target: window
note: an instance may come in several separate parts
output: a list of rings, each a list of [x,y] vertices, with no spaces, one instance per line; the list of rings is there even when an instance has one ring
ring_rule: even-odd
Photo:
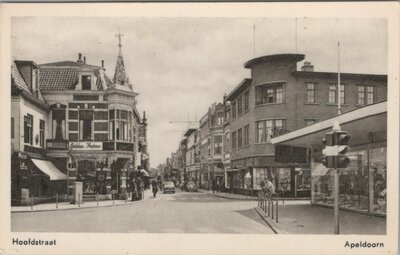
[[[311,125],[317,122],[317,119],[305,119],[305,124],[306,126]]]
[[[249,91],[246,91],[244,94],[244,111],[247,111],[249,108]]]
[[[24,143],[27,143],[32,145],[33,139],[33,116],[28,114],[29,115],[24,116]]]
[[[44,144],[45,132],[45,122],[44,120],[40,120],[40,134],[39,132],[40,136],[40,147],[44,148]]]
[[[237,108],[238,114],[239,115],[243,114],[242,113],[242,107],[243,101],[242,103],[243,99],[242,101],[242,96],[239,96],[237,103],[237,106],[238,110]]]
[[[218,118],[217,123],[218,125],[222,125],[223,123],[223,112],[218,112],[217,115],[217,120]]]
[[[283,86],[281,85],[277,85],[273,86],[269,85],[262,85],[256,87],[256,105],[266,104],[275,103],[282,103],[283,101]]]
[[[214,155],[221,155],[222,153],[222,137],[221,135],[217,135],[215,136],[214,137]]]
[[[232,149],[235,149],[236,147],[236,131],[232,132],[231,142],[232,144]]]
[[[336,104],[337,102],[337,85],[329,85],[328,100],[328,102],[332,104]],[[345,104],[345,89],[344,85],[340,85],[340,96],[341,104]]]
[[[79,140],[82,141],[91,141],[93,140],[92,136],[93,132],[93,110],[80,110],[79,113]]]
[[[11,137],[12,139],[15,138],[14,129],[14,118],[11,118]]]
[[[82,90],[91,90],[91,76],[89,75],[82,75]]]
[[[358,86],[358,104],[361,105],[371,104],[374,103],[375,99],[375,87],[373,86]]]
[[[207,152],[208,156],[211,156],[211,138],[207,138]]]
[[[244,128],[244,146],[247,146],[249,143],[249,125],[246,125]]]
[[[235,119],[236,117],[236,101],[232,103],[232,119]]]
[[[237,130],[237,140],[238,138],[237,144],[238,148],[242,147],[243,145],[242,141],[243,142],[242,132],[242,128],[241,128]]]
[[[228,121],[230,118],[230,112],[228,108],[226,111],[225,109],[225,121]]]
[[[63,109],[53,109],[52,112],[52,139],[57,140],[62,140],[66,138],[66,111]],[[70,121],[73,120],[78,120],[79,114],[79,112],[74,110],[74,111],[69,110],[69,125],[71,125],[70,123],[79,123],[75,121]],[[76,128],[75,131],[78,131],[78,128]]]
[[[315,103],[315,84],[311,83],[308,83],[307,86],[307,103]]]
[[[227,153],[229,152],[230,140],[229,133],[225,133],[224,149],[224,152]]]
[[[281,119],[271,119],[273,120],[269,120],[257,121],[256,124],[257,131],[256,136],[256,141],[257,143],[268,142],[270,141],[271,137],[278,135],[285,129],[285,120]]]

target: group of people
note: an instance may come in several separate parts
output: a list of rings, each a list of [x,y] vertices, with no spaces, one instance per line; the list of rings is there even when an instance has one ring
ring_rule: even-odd
[[[130,191],[132,194],[131,200],[134,201],[142,200],[143,199],[143,195],[145,188],[145,184],[141,177],[135,177],[137,178],[133,178],[130,184]]]
[[[212,183],[211,187],[212,185],[212,189],[213,193],[217,192],[221,192],[223,189],[223,182],[219,179],[215,180],[217,179],[213,179]]]

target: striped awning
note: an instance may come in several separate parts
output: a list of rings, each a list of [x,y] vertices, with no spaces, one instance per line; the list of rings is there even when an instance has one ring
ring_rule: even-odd
[[[37,159],[33,159],[32,157],[32,161],[36,166],[37,168],[45,174],[50,177],[50,180],[66,180],[68,179],[67,175],[66,175],[59,170],[54,164],[47,160]]]

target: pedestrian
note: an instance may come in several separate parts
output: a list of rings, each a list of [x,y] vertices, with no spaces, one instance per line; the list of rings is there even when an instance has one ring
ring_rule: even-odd
[[[132,194],[132,201],[136,201],[137,197],[137,187],[135,177],[134,179],[133,177],[131,186]]]
[[[214,194],[216,190],[216,184],[217,186],[216,181],[214,178],[212,181],[212,190],[213,194]]]
[[[158,191],[158,183],[155,181],[153,181],[152,186],[153,197],[155,198]]]

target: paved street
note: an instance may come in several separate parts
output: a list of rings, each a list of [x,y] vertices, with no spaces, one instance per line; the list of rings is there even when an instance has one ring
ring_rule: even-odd
[[[153,198],[140,202],[120,206],[71,210],[24,213],[12,213],[12,231],[53,232],[105,232],[138,233],[250,233],[274,234],[268,226],[252,208],[258,203],[254,201],[240,201],[222,198],[203,193],[178,192],[174,194],[158,194],[157,198]]]

